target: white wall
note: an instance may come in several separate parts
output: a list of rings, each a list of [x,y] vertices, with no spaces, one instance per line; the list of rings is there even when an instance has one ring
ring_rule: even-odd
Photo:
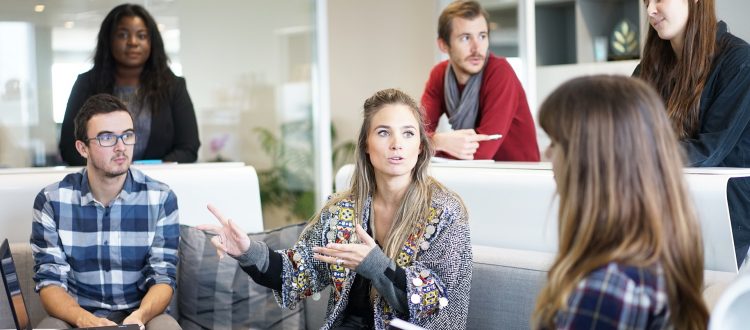
[[[750,40],[750,20],[748,20],[748,13],[750,13],[750,1],[746,0],[716,0],[717,19],[723,20],[727,23],[731,32],[747,41]]]
[[[281,48],[279,34],[280,30],[292,26],[312,27],[312,7],[307,8],[292,0],[258,1],[234,0],[222,0],[221,5],[209,6],[200,1],[176,1],[181,29],[180,37],[181,45],[180,57],[191,96],[196,108],[212,106],[226,93],[230,93],[232,87],[236,88],[241,81],[254,79],[259,82],[275,84],[281,80],[280,74],[281,60],[278,53]]]
[[[270,159],[261,152],[257,134],[251,130],[255,127],[266,127],[278,134],[279,124],[283,119],[283,102],[280,98],[282,84],[288,80],[285,74],[289,59],[297,54],[289,54],[289,31],[311,31],[314,27],[314,3],[291,0],[259,1],[233,0],[223,0],[220,5],[208,6],[202,1],[175,1],[180,22],[180,58],[190,94],[198,117],[202,145],[200,150],[201,160],[208,160],[213,157],[210,150],[210,140],[228,133],[231,137],[223,157],[246,162],[262,169],[270,165]]]
[[[437,56],[437,1],[427,0],[411,1],[389,0],[372,1],[336,0],[328,0],[331,108],[331,117],[339,135],[339,140],[355,140],[361,123],[363,101],[378,90],[392,87],[401,89],[419,101],[430,70],[435,63]]]

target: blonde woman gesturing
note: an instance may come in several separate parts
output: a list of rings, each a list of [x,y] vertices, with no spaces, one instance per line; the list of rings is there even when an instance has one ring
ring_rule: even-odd
[[[274,289],[281,306],[292,308],[299,301],[332,286],[324,329],[386,329],[393,318],[397,317],[430,329],[462,329],[466,327],[472,270],[472,258],[467,214],[460,198],[429,176],[426,171],[433,151],[425,131],[422,115],[415,101],[401,91],[388,89],[376,93],[364,102],[364,119],[358,139],[354,174],[349,189],[330,198],[326,204],[310,221],[296,244],[289,250],[271,251],[261,242],[251,241],[236,225],[212,209],[222,225],[204,225],[199,228],[218,234],[212,240],[217,249],[236,258],[245,271],[258,283]]]

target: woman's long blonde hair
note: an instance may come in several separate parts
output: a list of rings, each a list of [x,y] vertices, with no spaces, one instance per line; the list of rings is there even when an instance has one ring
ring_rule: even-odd
[[[540,109],[540,125],[557,146],[561,159],[556,165],[555,176],[559,198],[559,236],[558,254],[548,274],[548,282],[539,295],[534,315],[537,326],[553,328],[556,313],[566,308],[569,297],[577,284],[590,272],[611,262],[640,267],[662,266],[664,272],[672,323],[676,329],[703,329],[707,325],[708,313],[701,294],[703,278],[703,248],[699,226],[683,181],[683,157],[659,96],[646,84],[636,79],[614,76],[594,76],[574,79],[562,85],[545,100]]]
[[[372,119],[379,110],[388,105],[400,104],[408,107],[418,122],[420,143],[420,150],[416,164],[411,173],[411,182],[399,207],[395,214],[392,226],[386,236],[385,242],[380,242],[386,255],[395,260],[399,252],[412,232],[416,223],[425,219],[431,204],[431,186],[443,187],[428,175],[427,171],[433,152],[433,148],[426,133],[423,114],[420,110],[415,100],[405,93],[396,89],[386,89],[377,92],[364,102],[364,117],[358,138],[355,153],[355,165],[349,189],[336,195],[328,201],[323,210],[345,198],[353,198],[356,206],[354,224],[362,224],[363,213],[370,211],[364,209],[364,204],[368,197],[377,195],[377,189],[374,169],[367,153],[367,139],[370,132]],[[310,221],[305,231],[310,228],[320,218],[320,211]]]

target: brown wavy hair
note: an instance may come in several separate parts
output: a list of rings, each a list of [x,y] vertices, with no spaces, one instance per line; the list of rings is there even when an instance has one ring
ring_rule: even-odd
[[[687,1],[689,12],[681,54],[676,54],[672,48],[669,40],[661,40],[652,25],[649,27],[641,61],[639,77],[643,79],[653,86],[665,101],[668,115],[679,138],[688,138],[697,134],[699,127],[699,121],[700,99],[711,70],[716,48],[717,18],[716,19],[714,0],[706,0],[692,1]]]
[[[450,38],[452,31],[452,26],[453,18],[459,17],[468,20],[472,20],[481,15],[489,26],[489,15],[477,1],[471,1],[459,0],[451,3],[444,9],[438,19],[438,37],[444,41],[447,45],[451,45]]]
[[[557,146],[561,160],[556,164],[555,177],[559,197],[558,254],[548,274],[548,281],[538,298],[533,321],[542,328],[554,328],[554,319],[558,311],[565,310],[570,296],[577,284],[591,272],[611,262],[652,269],[660,265],[664,271],[670,311],[670,320],[676,329],[706,329],[709,313],[702,298],[703,270],[703,248],[700,228],[683,180],[683,156],[664,110],[663,103],[653,89],[640,80],[619,76],[592,76],[574,79],[560,86],[541,105],[539,116],[541,126]]]

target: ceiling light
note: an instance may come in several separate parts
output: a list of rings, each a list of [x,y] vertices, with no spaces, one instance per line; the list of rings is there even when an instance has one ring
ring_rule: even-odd
[[[74,27],[75,25],[76,24],[72,21],[65,21],[67,22],[63,22],[65,23],[63,24],[65,28],[70,29]]]
[[[44,11],[45,9],[45,5],[41,4],[37,5],[35,5],[34,10],[36,12],[40,13]]]

